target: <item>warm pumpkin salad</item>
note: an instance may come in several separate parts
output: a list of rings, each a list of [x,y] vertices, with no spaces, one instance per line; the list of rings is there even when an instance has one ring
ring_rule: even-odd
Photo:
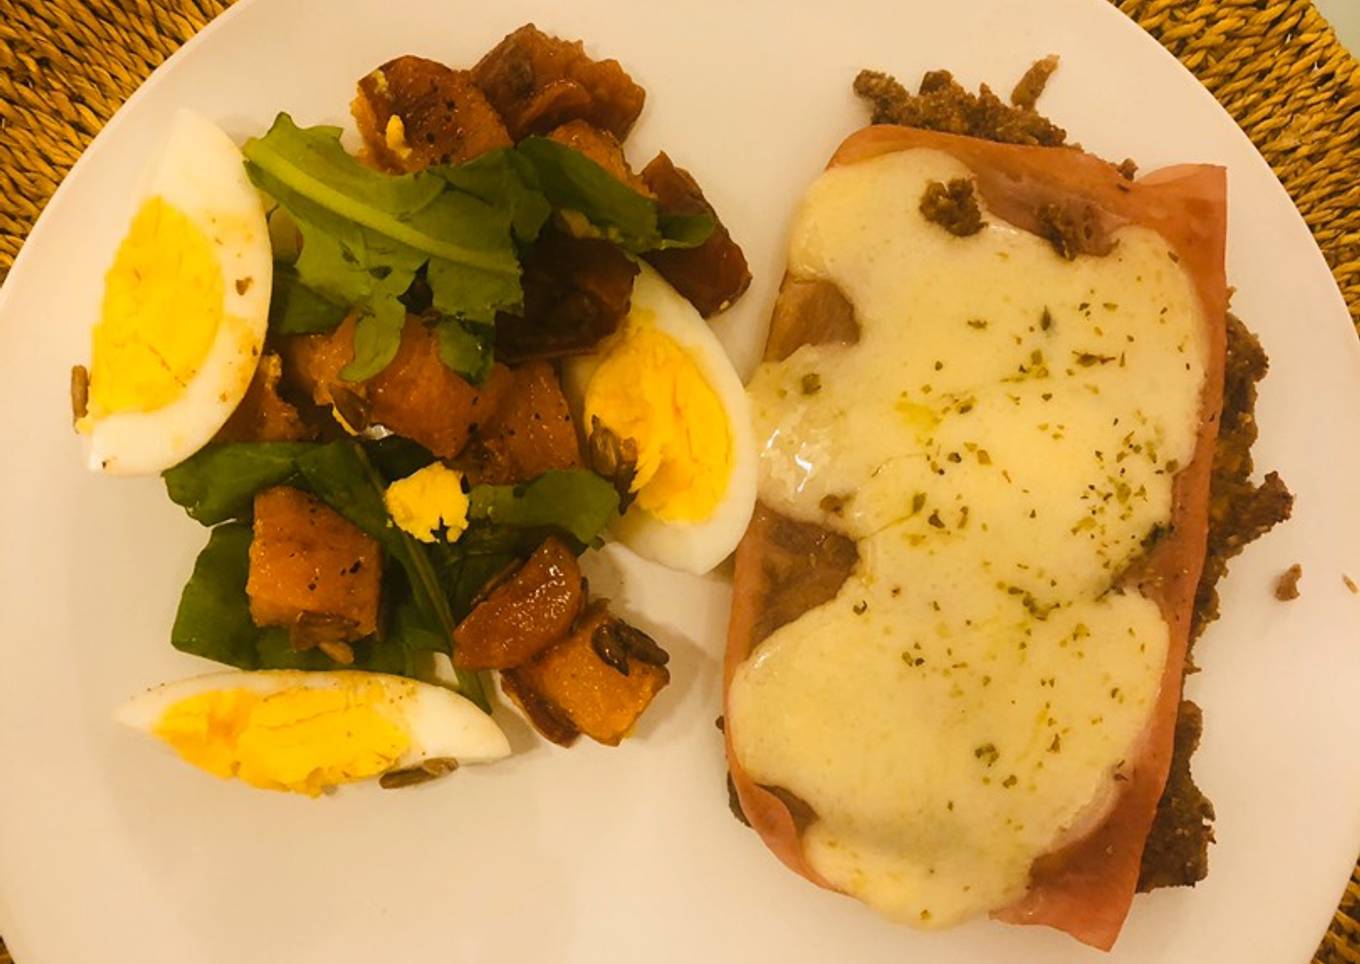
[[[338,783],[373,777],[399,787],[508,754],[508,742],[489,712],[498,688],[549,740],[568,746],[580,736],[618,745],[669,680],[666,648],[591,593],[577,556],[610,537],[672,568],[704,573],[731,553],[754,508],[755,460],[746,393],[705,319],[730,307],[750,283],[745,259],[694,179],[663,152],[635,172],[621,146],[644,108],[645,93],[619,63],[525,25],[467,70],[404,55],[360,77],[351,107],[361,146],[351,153],[338,127],[306,126],[286,113],[240,148],[210,120],[185,111],[174,119],[109,269],[88,363],[72,370],[72,402],[93,470],[120,475],[162,473],[171,499],[210,531],[180,600],[170,642],[179,650],[235,668],[154,688],[128,704],[122,715],[207,771],[263,787],[316,794]]]

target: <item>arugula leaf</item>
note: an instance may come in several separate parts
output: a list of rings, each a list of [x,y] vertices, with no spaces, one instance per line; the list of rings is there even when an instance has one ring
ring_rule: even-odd
[[[473,385],[481,385],[490,373],[493,364],[495,331],[494,326],[462,321],[452,318],[443,318],[435,327],[440,358],[444,365],[460,375]]]
[[[473,486],[470,495],[469,517],[496,525],[521,528],[547,527],[558,528],[570,534],[582,544],[588,544],[601,534],[618,509],[618,494],[610,483],[594,473],[586,470],[551,470],[524,486]]]
[[[349,311],[343,304],[332,301],[302,283],[294,266],[276,261],[269,311],[268,327],[270,331],[282,335],[306,334],[335,329],[344,319]]]
[[[554,209],[565,212],[569,224],[583,217],[599,235],[631,253],[638,254],[666,247],[694,247],[705,242],[716,222],[706,214],[660,218],[656,201],[629,187],[581,152],[545,137],[534,136],[522,140],[515,150],[531,164],[536,185]]]
[[[431,168],[432,172],[460,190],[464,191],[495,207],[509,210],[515,237],[522,242],[533,242],[552,211],[548,201],[536,187],[532,164],[512,148],[503,148],[488,152],[457,166],[442,166]]]
[[[183,462],[164,472],[163,476],[170,499],[187,510],[190,517],[207,526],[249,514],[254,495],[263,488],[294,481],[297,473],[296,459],[315,446],[309,443],[245,443],[210,444]]]
[[[512,237],[512,210],[493,205],[466,191],[449,188],[450,182],[430,172],[394,176],[366,168],[342,148],[338,127],[298,128],[287,114],[279,114],[266,136],[249,140],[243,149],[251,182],[274,198],[296,223],[304,239],[296,267],[300,281],[330,301],[358,307],[362,312],[356,332],[355,357],[341,374],[349,381],[363,380],[382,370],[395,356],[406,311],[398,299],[410,286],[418,270],[426,264],[435,307],[453,317],[491,323],[497,311],[516,308],[522,299],[519,258]]]

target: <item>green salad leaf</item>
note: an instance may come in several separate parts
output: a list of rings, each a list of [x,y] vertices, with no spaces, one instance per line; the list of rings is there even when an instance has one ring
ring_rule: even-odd
[[[448,316],[491,324],[497,311],[513,309],[521,303],[520,266],[512,235],[513,210],[497,207],[429,172],[393,176],[367,168],[342,148],[339,127],[299,128],[286,113],[279,114],[267,135],[249,140],[243,149],[251,182],[274,198],[296,224],[304,240],[295,266],[300,281],[325,299],[360,309],[353,359],[341,373],[346,380],[361,381],[381,371],[395,357],[406,312],[399,299],[410,286],[420,268],[427,265],[435,308]]]
[[[618,495],[612,484],[593,472],[579,470],[551,470],[525,485],[473,486],[470,495],[469,517],[496,525],[518,528],[559,528],[586,546],[599,536],[617,512],[619,503]]]
[[[200,553],[191,576],[183,591],[171,634],[172,645],[179,650],[245,669],[259,669],[262,665],[259,644],[261,630],[252,622],[245,590],[249,567],[248,552],[252,536],[251,528],[246,524],[230,523],[214,529],[205,548]],[[287,647],[287,633],[283,631],[283,644]]]
[[[395,559],[405,572],[416,608],[423,616],[431,632],[440,632],[450,646],[455,623],[447,594],[423,545],[391,522],[384,500],[384,482],[358,442],[342,441],[313,447],[297,459],[297,467],[312,491],[335,510],[379,542],[390,558]],[[490,708],[480,678],[475,672],[456,669],[459,691],[484,709]]]
[[[325,670],[338,668],[325,654],[317,650],[294,650],[285,627],[257,627],[251,618],[246,590],[249,568],[250,526],[230,522],[214,529],[182,594],[171,636],[172,645],[178,650],[246,670],[271,669]],[[423,652],[441,647],[431,645],[439,640],[414,620],[402,618],[402,607],[410,602],[398,603],[396,619],[385,638],[370,637],[354,642],[355,661],[350,668],[408,676],[419,676]]]
[[[163,476],[170,499],[184,508],[192,518],[206,526],[249,515],[254,495],[262,489],[297,480],[297,458],[315,446],[311,444],[286,442],[264,443],[246,442],[208,445],[183,462],[164,472]]]
[[[453,318],[443,318],[435,328],[440,359],[450,369],[461,374],[473,385],[482,385],[493,367],[495,326],[471,322],[466,322]]]
[[[302,283],[294,266],[280,262],[275,262],[268,323],[269,330],[282,335],[307,334],[335,329],[343,321],[349,311],[344,304],[330,300]]]
[[[684,249],[698,247],[706,242],[716,226],[716,220],[708,213],[674,214],[660,213],[658,217],[658,226],[661,238],[656,248],[661,249],[679,248]]]
[[[413,441],[397,435],[390,435],[381,439],[364,443],[365,451],[373,465],[385,481],[389,483],[406,477],[436,461],[435,457],[423,446]]]
[[[661,217],[655,201],[629,187],[584,154],[566,145],[545,137],[534,136],[522,140],[514,149],[530,163],[536,185],[553,209],[563,212],[570,226],[584,217],[595,233],[630,253],[639,254],[666,247],[695,247],[707,239],[715,224],[711,217],[703,215]]]
[[[446,365],[476,384],[486,376],[492,362],[493,326],[497,312],[518,310],[523,300],[518,244],[532,244],[554,210],[577,233],[605,238],[632,253],[702,244],[715,225],[708,215],[660,215],[655,201],[627,186],[582,153],[544,137],[530,137],[515,147],[489,152],[466,163],[397,176],[367,168],[343,148],[337,127],[300,128],[283,112],[264,136],[248,141],[243,150],[250,179],[275,200],[282,258],[271,309],[271,329],[287,335],[335,328],[351,307],[359,310],[353,357],[340,374],[349,381],[363,381],[384,369],[397,353],[406,312],[401,300],[421,272],[429,286],[430,304],[439,315],[440,356]]]
[[[255,493],[272,485],[289,484],[307,490],[380,543],[387,558],[398,564],[386,570],[383,591],[388,613],[382,633],[355,643],[356,667],[419,677],[431,652],[449,652],[454,625],[470,611],[473,599],[490,578],[533,550],[549,533],[563,534],[582,548],[596,539],[617,511],[618,497],[611,483],[586,470],[552,471],[520,486],[474,486],[470,498],[471,527],[453,544],[424,545],[391,523],[384,497],[386,484],[433,462],[433,455],[417,444],[394,436],[375,443],[238,443],[211,445],[164,474],[171,498],[204,525],[215,525],[183,591],[171,636],[175,648],[244,669],[275,668],[328,669],[335,665],[320,651],[294,651],[285,628],[258,628],[251,619],[246,589],[252,533],[249,524],[225,521],[248,516]],[[488,705],[479,675],[458,670],[459,691],[483,707]]]
[[[453,186],[499,209],[509,211],[515,238],[524,243],[534,242],[551,213],[551,206],[537,187],[531,163],[513,148],[503,148],[488,152],[462,164],[438,166],[429,170]]]

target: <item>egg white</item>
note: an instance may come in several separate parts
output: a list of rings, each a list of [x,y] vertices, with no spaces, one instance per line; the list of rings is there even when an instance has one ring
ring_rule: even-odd
[[[708,518],[695,522],[664,521],[635,504],[610,527],[614,538],[640,556],[674,569],[700,574],[709,572],[733,552],[749,524],[756,498],[757,463],[750,405],[746,392],[721,343],[695,308],[649,266],[642,262],[632,293],[632,308],[650,312],[656,329],[670,337],[689,355],[723,406],[731,439],[731,471],[726,490]],[[570,359],[564,370],[564,387],[582,425],[580,417],[587,385],[599,362],[599,354]],[[607,352],[608,340],[600,348]]]
[[[154,737],[155,727],[170,707],[187,698],[215,691],[244,690],[266,696],[294,688],[335,689],[346,683],[375,683],[383,687],[391,706],[406,725],[412,744],[392,769],[407,769],[433,758],[454,758],[461,764],[490,762],[508,756],[511,750],[504,734],[492,718],[467,699],[449,689],[401,677],[358,671],[263,670],[259,671],[227,671],[188,678],[156,686],[136,696],[115,710],[115,720]]]
[[[152,411],[116,413],[94,418],[90,423],[89,468],[118,476],[155,473],[181,462],[208,442],[226,421],[243,397],[260,358],[268,320],[273,261],[262,199],[246,175],[243,154],[225,133],[212,122],[193,111],[181,110],[175,116],[167,139],[145,176],[136,198],[135,209],[157,194],[188,218],[210,239],[223,280],[224,300],[222,320],[198,371],[173,401]]]

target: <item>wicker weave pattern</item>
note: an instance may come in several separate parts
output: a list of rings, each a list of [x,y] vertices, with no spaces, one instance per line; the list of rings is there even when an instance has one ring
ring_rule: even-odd
[[[1183,61],[1237,120],[1278,174],[1310,225],[1341,286],[1356,324],[1360,327],[1360,64],[1349,56],[1308,0],[1111,0]],[[159,63],[228,5],[232,0],[0,0],[0,280],[6,274],[34,220],[64,175],[110,115]],[[1314,962],[1360,964],[1360,864]],[[0,941],[0,964],[13,963]]]

